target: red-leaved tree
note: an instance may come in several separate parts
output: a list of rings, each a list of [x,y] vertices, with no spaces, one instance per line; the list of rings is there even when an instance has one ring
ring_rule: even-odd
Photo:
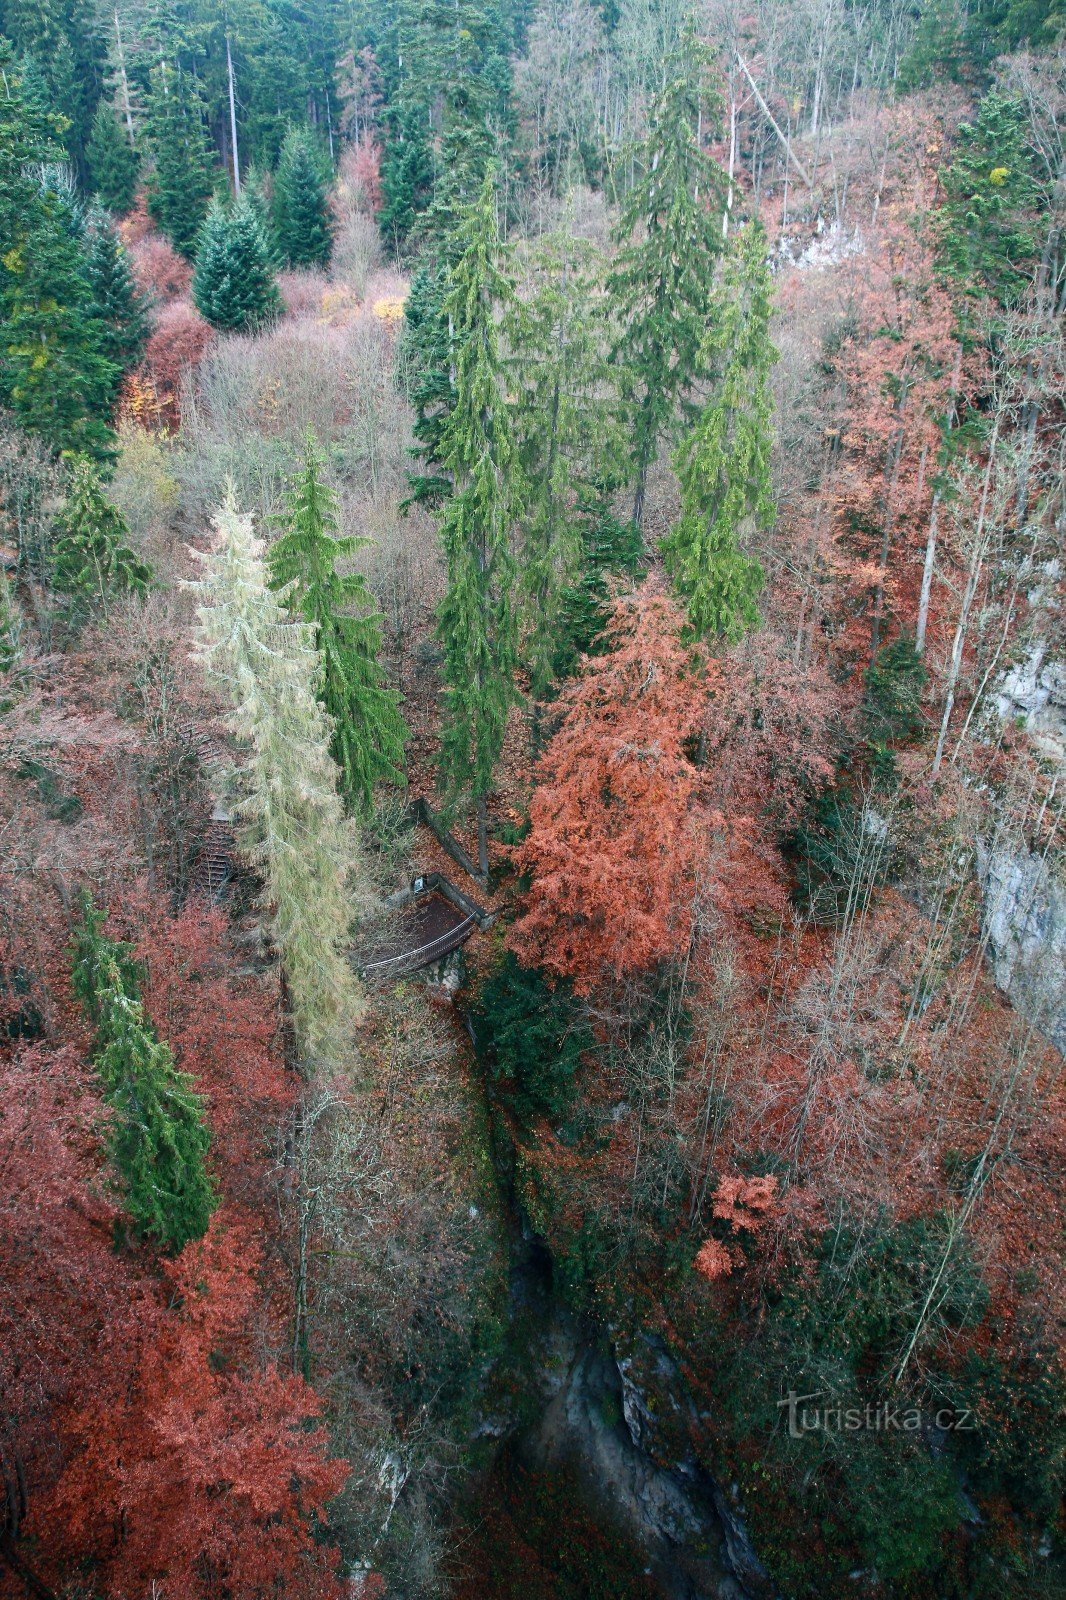
[[[517,866],[532,879],[522,912],[511,931],[511,945],[521,960],[572,979],[578,993],[588,993],[602,977],[646,971],[685,948],[691,926],[694,883],[702,845],[694,810],[699,780],[693,756],[702,711],[718,668],[679,641],[685,619],[673,601],[649,583],[638,593],[616,602],[607,631],[609,652],[588,661],[580,677],[562,696],[563,721],[538,764],[528,835],[516,852]]]

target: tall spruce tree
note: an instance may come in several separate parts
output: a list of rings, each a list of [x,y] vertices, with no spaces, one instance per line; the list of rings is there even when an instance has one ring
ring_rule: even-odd
[[[754,221],[734,235],[710,303],[701,360],[712,376],[712,392],[696,424],[677,452],[675,462],[681,486],[681,516],[662,544],[666,561],[696,637],[715,634],[732,643],[759,621],[757,598],[764,581],[763,567],[741,547],[756,529],[771,528],[775,511],[771,472],[773,404],[769,372],[778,355],[769,338],[771,287],[763,228]]]
[[[181,253],[192,259],[212,194],[213,184],[201,102],[197,86],[183,67],[164,59],[151,71],[147,126],[148,142],[153,165],[148,184],[148,210],[155,222]]]
[[[524,489],[521,526],[520,584],[524,595],[522,652],[535,701],[543,697],[552,683],[560,655],[561,610],[565,593],[578,580],[584,554],[582,507],[588,503],[600,481],[622,471],[621,442],[608,399],[606,355],[608,329],[603,314],[603,301],[593,293],[599,263],[596,252],[585,242],[563,232],[540,246],[531,259],[532,283],[528,293],[515,299],[504,327],[512,353],[513,424]]]
[[[215,546],[201,556],[205,572],[196,587],[198,602],[197,653],[210,683],[230,705],[229,726],[243,747],[244,757],[233,778],[239,845],[265,880],[261,905],[266,931],[280,959],[284,990],[304,1071],[347,1058],[351,1049],[351,1029],[361,1010],[360,992],[344,953],[357,908],[358,843],[352,824],[346,823],[337,789],[338,771],[330,753],[334,726],[316,698],[322,665],[308,624],[293,620],[268,585],[261,547],[254,536],[251,517],[238,513],[231,493],[215,520]]]
[[[292,127],[286,135],[275,174],[273,212],[274,228],[282,258],[292,267],[322,267],[328,263],[332,247],[328,192],[319,157],[308,129]]]
[[[139,172],[139,158],[117,113],[105,99],[101,99],[96,109],[86,153],[89,180],[92,190],[103,207],[122,216],[131,209],[134,202]]]
[[[366,814],[371,809],[376,782],[403,783],[402,764],[407,733],[399,708],[399,695],[387,687],[379,660],[382,642],[381,618],[362,574],[337,572],[337,561],[349,561],[369,540],[338,533],[336,496],[321,476],[323,462],[309,434],[303,468],[292,486],[286,511],[279,520],[284,531],[267,553],[271,585],[288,607],[309,623],[322,662],[318,698],[333,721],[332,754],[340,770],[342,790],[351,809]]]
[[[276,319],[283,307],[270,259],[269,249],[253,209],[241,199],[225,208],[215,203],[203,225],[198,243],[193,281],[193,297],[198,310],[214,327],[228,331],[250,332]]]
[[[148,303],[135,282],[128,253],[106,212],[93,208],[86,217],[84,231],[87,276],[92,296],[93,311],[103,328],[102,348],[104,354],[117,370],[111,400],[117,399],[122,377],[141,360],[149,329]]]
[[[515,572],[509,546],[510,527],[515,512],[517,460],[499,348],[499,311],[513,300],[513,284],[500,265],[494,173],[490,170],[475,201],[467,208],[457,232],[458,257],[450,273],[443,308],[453,335],[454,403],[441,435],[440,458],[454,485],[442,515],[441,534],[446,566],[446,591],[438,611],[438,633],[444,654],[444,717],[440,764],[441,786],[448,811],[465,794],[473,799],[477,814],[479,866],[484,875],[488,872],[486,802],[503,742],[509,708],[516,700],[517,619],[514,598]]]
[[[105,459],[115,442],[108,421],[116,370],[105,354],[106,330],[95,313],[77,209],[64,186],[41,179],[41,166],[56,157],[59,127],[25,91],[23,75],[6,40],[0,41],[0,276],[0,402],[11,410],[22,429],[41,438],[52,450],[81,450]]]
[[[1003,306],[1014,305],[1029,287],[1046,229],[1042,226],[1048,198],[1037,178],[1028,113],[1021,100],[993,90],[982,99],[975,122],[960,126],[954,162],[940,174],[945,196],[938,216],[941,260],[946,271],[968,295],[990,295]]]
[[[91,605],[104,605],[110,597],[129,594],[144,595],[152,580],[152,569],[128,546],[129,530],[119,510],[105,497],[96,466],[86,456],[71,456],[69,460],[67,493],[63,507],[55,523],[56,541],[53,554],[56,587]]]
[[[205,1232],[218,1199],[206,1165],[210,1142],[203,1103],[188,1075],[177,1068],[170,1047],[158,1039],[146,1018],[139,996],[139,972],[128,944],[108,938],[102,931],[105,913],[95,908],[87,890],[80,894],[81,919],[73,940],[73,988],[94,1028],[93,1064],[100,1076],[111,1115],[107,1133],[107,1151],[118,1175],[124,1202],[139,1233],[154,1240],[164,1251],[174,1254]]]
[[[620,332],[612,353],[632,429],[633,520],[642,526],[648,472],[655,461],[661,437],[672,429],[679,413],[691,417],[689,395],[701,374],[700,351],[716,257],[721,247],[722,229],[718,198],[724,191],[724,173],[702,147],[701,133],[714,106],[704,82],[706,51],[690,36],[684,58],[673,63],[673,74],[653,105],[649,131],[640,156],[642,172],[623,203],[614,234],[618,254],[606,284],[616,308]]]

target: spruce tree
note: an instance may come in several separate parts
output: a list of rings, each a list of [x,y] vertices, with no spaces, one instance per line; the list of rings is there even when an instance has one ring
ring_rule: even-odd
[[[342,788],[350,808],[366,814],[372,806],[374,785],[381,780],[400,784],[406,731],[399,709],[399,695],[387,687],[379,660],[382,642],[381,619],[362,574],[337,572],[337,561],[349,561],[369,540],[338,534],[336,495],[321,478],[322,460],[309,434],[303,468],[293,484],[285,514],[279,520],[284,530],[268,552],[270,584],[289,608],[312,627],[314,643],[321,658],[320,702],[333,721],[332,754],[340,770]]]
[[[504,328],[512,351],[513,423],[524,488],[521,527],[520,579],[524,597],[523,654],[534,699],[542,699],[553,681],[560,652],[561,609],[565,592],[578,580],[584,553],[581,508],[595,494],[594,484],[621,466],[620,442],[607,400],[606,343],[602,303],[593,293],[598,263],[594,250],[583,241],[561,234],[541,245],[532,258],[532,288],[516,300]]]
[[[56,156],[59,126],[25,92],[23,76],[6,41],[0,39],[0,280],[0,403],[8,407],[23,430],[38,436],[53,450],[82,450],[106,459],[115,440],[107,423],[116,370],[104,353],[106,331],[94,313],[77,208],[64,186],[40,180],[42,167]]]
[[[69,457],[69,474],[65,504],[55,523],[54,570],[56,587],[90,604],[104,605],[109,598],[124,594],[144,595],[152,580],[152,568],[140,559],[128,544],[129,531],[122,516],[104,495],[97,469],[86,456]]]
[[[439,457],[452,478],[453,490],[443,512],[441,533],[446,565],[446,590],[438,612],[438,632],[444,655],[444,713],[440,765],[441,784],[448,811],[463,794],[472,797],[477,811],[479,863],[483,875],[488,871],[486,804],[505,733],[508,712],[516,697],[517,621],[513,593],[515,574],[508,540],[515,507],[516,455],[499,345],[498,312],[513,299],[513,284],[500,268],[494,173],[490,171],[477,198],[466,210],[457,233],[458,258],[449,275],[443,310],[453,333],[454,404],[442,432]]]
[[[322,267],[328,263],[332,245],[327,186],[322,174],[319,160],[309,130],[292,128],[286,135],[275,176],[273,214],[275,232],[283,259],[294,267]]]
[[[112,399],[117,397],[122,378],[141,360],[149,329],[148,303],[135,283],[128,253],[106,213],[97,209],[87,215],[84,232],[87,277],[92,296],[92,308],[103,329],[102,348],[104,354],[117,370]]]
[[[80,898],[81,920],[73,938],[73,988],[94,1028],[93,1063],[101,1079],[110,1114],[107,1149],[120,1181],[124,1202],[140,1234],[154,1239],[164,1251],[174,1254],[205,1232],[218,1199],[206,1166],[210,1140],[203,1104],[188,1074],[178,1071],[170,1048],[158,1039],[146,1018],[139,996],[139,972],[128,944],[110,939],[101,931],[105,916],[83,889]]]
[[[334,727],[315,695],[322,669],[309,624],[293,620],[270,589],[259,542],[254,538],[251,518],[238,513],[231,494],[215,520],[215,545],[201,557],[205,572],[196,587],[198,599],[197,653],[210,683],[230,705],[229,725],[245,753],[233,779],[239,844],[265,881],[261,905],[266,929],[280,960],[286,992],[305,1071],[322,1061],[338,1061],[350,1054],[351,1028],[361,1009],[359,990],[344,954],[356,908],[357,840],[351,824],[345,822],[337,789],[338,771],[329,752]]]
[[[119,116],[106,100],[101,99],[96,110],[86,154],[90,185],[101,205],[120,216],[131,210],[135,198],[139,169],[139,160]]]
[[[148,105],[147,134],[153,165],[148,184],[148,210],[153,219],[180,252],[191,259],[211,200],[213,184],[201,103],[196,87],[186,71],[163,61],[151,71]]]
[[[1021,101],[993,90],[982,99],[975,123],[960,125],[954,163],[940,174],[945,195],[938,217],[943,268],[968,295],[989,294],[1004,307],[1015,304],[1028,288],[1046,229],[1041,226],[1048,199],[1036,177],[1028,114]]]
[[[701,107],[709,98],[700,81],[706,58],[694,40],[689,41],[685,62],[674,62],[674,75],[654,103],[649,131],[641,155],[642,174],[624,200],[614,234],[618,254],[606,284],[616,307],[620,332],[612,353],[632,430],[633,520],[642,526],[647,475],[657,456],[660,439],[673,428],[677,414],[692,415],[688,397],[701,374],[699,354],[716,258],[721,246],[721,210],[717,200],[723,189],[724,174],[700,143]]]
[[[269,258],[269,249],[252,209],[240,199],[227,209],[217,204],[211,208],[199,237],[193,281],[193,299],[202,316],[216,328],[237,332],[251,332],[276,318],[281,311],[281,299]]]
[[[758,623],[757,597],[765,579],[759,561],[743,553],[742,544],[754,530],[771,528],[775,510],[771,474],[773,400],[770,388],[770,370],[778,355],[770,340],[771,286],[766,259],[766,238],[760,223],[750,223],[732,237],[719,283],[712,294],[700,360],[712,375],[712,392],[696,424],[674,458],[681,486],[680,518],[663,543],[666,562],[697,638],[713,633],[732,643]]]

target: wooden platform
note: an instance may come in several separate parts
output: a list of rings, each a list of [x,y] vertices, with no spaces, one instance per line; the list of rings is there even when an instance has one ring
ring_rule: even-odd
[[[355,956],[355,966],[366,980],[389,981],[433,964],[457,948],[478,929],[490,926],[494,917],[437,873],[415,879],[410,888],[397,898],[400,902],[387,922]]]

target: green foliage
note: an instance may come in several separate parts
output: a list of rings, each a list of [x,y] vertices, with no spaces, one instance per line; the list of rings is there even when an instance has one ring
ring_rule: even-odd
[[[1044,1346],[1040,1336],[1024,1328],[1023,1335],[1003,1355],[991,1349],[969,1351],[958,1375],[943,1381],[941,1397],[958,1411],[972,1409],[980,1426],[957,1435],[957,1440],[969,1480],[981,1494],[1007,1497],[1040,1524],[1050,1524],[1059,1510],[1066,1471],[1066,1376],[1060,1355]]]
[[[814,797],[788,843],[796,859],[796,900],[818,922],[833,923],[866,907],[875,888],[889,881],[896,857],[891,839],[878,828],[861,799],[857,799],[845,783]]]
[[[95,12],[79,0],[2,0],[0,7],[0,33],[10,40],[22,62],[25,80],[33,79],[33,95],[40,108],[52,107],[61,115],[64,152],[72,163],[80,184],[86,179],[86,153],[104,72],[104,47]]]
[[[128,945],[102,934],[105,912],[95,909],[90,895],[83,889],[78,900],[81,917],[72,946],[74,990],[95,1030],[93,1057],[111,1113],[107,1146],[122,1187],[124,1201],[140,1234],[154,1239],[165,1252],[175,1253],[205,1232],[217,1200],[206,1165],[210,1139],[202,1103],[188,1075],[178,1070],[169,1047],[158,1039],[146,1019],[139,997],[140,973]]]
[[[477,0],[403,0],[398,9],[398,55],[403,57],[385,109],[389,131],[382,171],[383,208],[379,221],[384,237],[400,252],[414,242],[437,241],[449,232],[481,187],[490,161],[500,159],[502,138],[512,123],[510,52],[516,40],[508,6]]]
[[[773,404],[769,372],[778,355],[769,338],[771,288],[763,228],[753,222],[732,237],[720,281],[712,292],[700,361],[712,375],[712,392],[695,426],[674,459],[681,486],[680,519],[663,542],[665,561],[686,608],[694,637],[716,635],[732,644],[759,622],[757,599],[765,578],[759,561],[743,553],[742,545],[757,530],[769,530],[775,515],[771,467]]]
[[[560,678],[573,674],[581,654],[595,653],[597,640],[606,625],[612,590],[621,581],[634,581],[641,567],[643,547],[640,531],[631,520],[622,521],[612,512],[606,490],[592,490],[581,493],[575,519],[581,536],[580,575],[577,582],[564,590],[560,602],[560,623],[554,667],[555,677]]]
[[[499,265],[494,180],[490,173],[477,200],[468,208],[458,233],[458,258],[449,275],[443,308],[452,330],[456,398],[441,435],[440,456],[455,485],[442,517],[441,535],[446,565],[446,592],[438,610],[438,634],[444,655],[444,718],[440,764],[441,786],[449,807],[465,792],[480,801],[489,793],[504,736],[508,712],[516,697],[517,622],[513,600],[514,568],[508,539],[515,505],[515,449],[499,350],[498,312],[512,299],[513,286]]]
[[[432,197],[435,170],[432,149],[427,134],[424,114],[415,109],[401,114],[397,136],[389,145],[381,176],[382,206],[378,219],[383,238],[391,244],[395,253],[399,256],[415,225],[418,215],[427,209]]]
[[[202,227],[197,246],[192,296],[199,311],[214,327],[233,332],[251,332],[275,319],[281,311],[281,300],[269,257],[269,249],[252,209],[241,200],[226,208],[213,204]]]
[[[439,505],[451,491],[451,481],[442,469],[441,453],[442,438],[454,400],[450,363],[451,337],[443,308],[448,282],[448,270],[436,254],[425,258],[414,273],[405,307],[401,351],[407,374],[408,393],[416,414],[413,429],[416,445],[412,453],[422,464],[423,470],[409,474],[410,501],[432,506]]]
[[[321,661],[319,700],[333,721],[332,754],[340,770],[343,790],[350,807],[368,816],[376,782],[403,783],[402,769],[406,729],[400,712],[398,694],[387,687],[379,659],[382,644],[381,619],[362,574],[337,572],[337,561],[350,560],[369,540],[337,533],[336,496],[321,477],[322,459],[309,435],[303,470],[294,482],[281,523],[284,531],[268,552],[270,583],[288,606],[310,624]]]
[[[858,1449],[844,1456],[842,1469],[854,1526],[865,1560],[876,1569],[882,1581],[895,1585],[941,1566],[945,1539],[959,1528],[962,1506],[955,1472],[949,1462],[932,1459],[923,1440],[894,1432],[886,1434],[876,1448]]]
[[[97,106],[86,156],[91,187],[101,205],[121,216],[131,209],[135,199],[139,170],[139,158],[116,111],[103,98]]]
[[[529,295],[514,302],[506,328],[512,352],[513,425],[522,480],[520,577],[524,594],[523,654],[534,699],[544,697],[556,675],[564,597],[580,575],[583,546],[579,506],[590,494],[594,475],[609,468],[612,456],[621,459],[622,447],[607,400],[603,305],[594,295],[597,259],[591,248],[563,233],[543,243],[530,264],[535,275]]]
[[[8,44],[0,39],[0,341],[0,402],[11,410],[20,427],[42,439],[51,450],[78,449],[103,460],[109,455],[114,439],[107,421],[117,373],[105,353],[107,333],[96,314],[88,275],[78,210],[69,189],[49,178],[42,182],[41,167],[56,155],[58,125],[30,102]]]
[[[550,989],[539,971],[521,966],[510,951],[483,986],[474,1012],[477,1037],[497,1093],[526,1127],[541,1115],[558,1118],[566,1116],[574,1095],[574,1079],[583,1054],[595,1044],[587,1023],[565,980]]]
[[[842,1222],[823,1236],[813,1266],[778,1284],[758,1318],[758,1331],[737,1346],[735,1360],[720,1373],[721,1394],[747,1451],[758,1441],[759,1493],[748,1498],[756,1540],[763,1548],[774,1545],[785,1522],[799,1531],[799,1564],[774,1549],[776,1571],[788,1568],[788,1592],[818,1598],[855,1563],[855,1546],[886,1583],[905,1585],[921,1575],[934,1585],[944,1569],[947,1536],[960,1529],[963,1510],[958,1494],[959,1456],[973,1436],[950,1432],[942,1441],[943,1457],[930,1452],[927,1430],[917,1424],[946,1406],[974,1403],[958,1385],[946,1396],[955,1343],[980,1323],[988,1308],[988,1293],[973,1257],[953,1233],[953,1219],[940,1214],[896,1224],[874,1219],[858,1230]],[[934,1284],[937,1315],[927,1321],[906,1388],[895,1382],[896,1367]],[[796,1408],[796,1430],[790,1433],[780,1399],[791,1391],[807,1400]],[[822,1535],[814,1546],[805,1534],[815,1524]],[[957,1239],[944,1266],[948,1240]]]
[[[864,734],[871,743],[882,745],[892,742],[907,742],[919,737],[924,727],[921,705],[921,698],[928,676],[923,658],[916,650],[913,636],[903,631],[893,640],[880,648],[866,669],[862,713]]]
[[[113,365],[117,374],[112,398],[116,401],[121,378],[141,360],[149,329],[148,306],[134,279],[128,254],[105,211],[93,210],[87,216],[84,233],[87,277],[92,296],[92,310],[104,329],[101,344],[104,355]]]
[[[206,572],[198,585],[197,653],[211,684],[230,704],[229,728],[243,745],[243,762],[233,777],[239,844],[264,879],[262,907],[267,932],[283,966],[298,1048],[306,1071],[323,1062],[335,1066],[350,1058],[352,1029],[361,1010],[361,997],[345,953],[357,907],[358,842],[353,827],[345,822],[337,789],[338,771],[329,752],[334,727],[315,695],[322,671],[309,624],[292,620],[270,588],[250,518],[238,513],[231,494],[215,520],[215,547],[202,557]]]
[[[274,182],[273,213],[274,228],[282,258],[294,267],[322,267],[328,263],[332,246],[327,182],[323,174],[321,160],[308,130],[291,128],[286,136],[281,152]]]
[[[54,571],[56,587],[91,605],[105,605],[108,599],[124,594],[144,595],[152,580],[152,570],[128,545],[128,529],[119,511],[105,498],[97,469],[86,456],[72,456],[69,461],[69,473],[65,504],[55,523]]]
[[[148,184],[148,210],[155,222],[181,253],[192,259],[212,194],[213,180],[204,125],[203,110],[197,86],[180,64],[176,69],[164,60],[152,71],[148,107],[147,134],[153,165]]]
[[[953,163],[940,174],[945,195],[939,212],[940,256],[945,270],[967,294],[989,294],[1003,306],[1014,305],[1030,283],[1043,236],[1041,217],[1047,199],[1036,177],[1026,109],[1019,100],[992,90],[981,102],[975,123],[960,125]]]
[[[618,252],[606,284],[615,306],[620,331],[612,352],[632,430],[632,469],[636,484],[634,520],[641,523],[647,473],[655,460],[661,435],[672,428],[679,410],[686,413],[692,388],[702,374],[701,353],[715,259],[721,247],[721,210],[715,202],[722,192],[723,174],[703,148],[698,135],[701,108],[710,98],[702,82],[707,57],[694,39],[688,39],[683,59],[673,63],[673,75],[653,105],[649,132],[641,156],[642,174],[624,200],[614,234]]]

